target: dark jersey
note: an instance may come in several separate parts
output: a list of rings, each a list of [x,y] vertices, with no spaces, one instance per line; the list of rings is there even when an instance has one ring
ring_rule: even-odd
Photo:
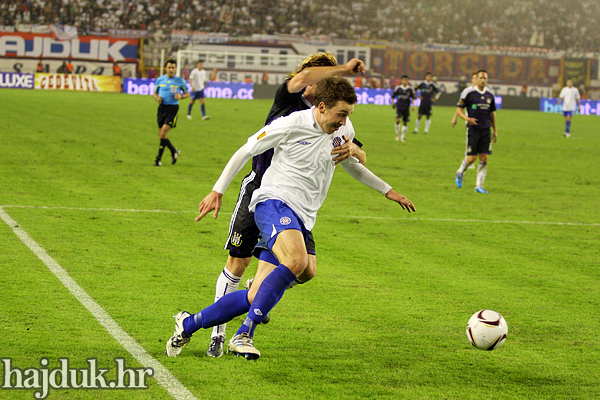
[[[269,124],[274,120],[282,116],[286,116],[294,112],[309,109],[312,105],[302,95],[304,90],[297,93],[289,93],[287,86],[288,79],[287,79],[277,90],[273,104],[268,114],[265,125]],[[256,175],[256,180],[261,181],[263,176],[270,164],[274,153],[274,149],[270,149],[265,152],[257,156],[253,157],[252,168]]]
[[[395,88],[392,95],[392,98],[396,99],[396,108],[399,110],[404,110],[409,108],[411,104],[411,99],[415,99],[416,95],[414,89],[410,86],[402,86],[400,85]]]
[[[423,81],[416,88],[417,91],[420,91],[421,99],[421,104],[431,105],[435,97],[440,91],[437,85],[432,80],[431,82]]]
[[[469,117],[477,119],[477,125],[469,127],[476,129],[484,129],[492,127],[491,112],[496,112],[495,100],[495,96],[488,87],[485,87],[483,91],[479,91],[479,89],[475,87],[469,87],[462,92],[460,99],[462,103],[459,101],[458,107],[464,108],[467,112]]]

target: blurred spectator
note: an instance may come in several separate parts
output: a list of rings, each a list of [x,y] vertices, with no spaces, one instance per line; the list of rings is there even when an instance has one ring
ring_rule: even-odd
[[[585,85],[581,84],[578,88],[580,93],[581,99],[587,99],[587,93]]]
[[[457,85],[458,92],[462,93],[463,90],[467,88],[468,85],[466,77],[462,76],[461,76]]]
[[[36,67],[36,72],[38,72],[39,73],[44,72],[44,68],[43,64],[41,60],[40,59]]]
[[[212,82],[216,82],[217,80],[217,69],[215,68],[213,68],[210,72],[209,80]]]
[[[358,75],[356,75],[354,82],[354,87],[357,88],[362,88],[363,84],[363,80],[360,74]]]
[[[253,82],[252,79],[251,75],[246,75],[244,81],[246,83],[251,83]]]
[[[61,74],[65,74],[69,73],[67,67],[67,65],[66,61],[63,61],[62,65],[57,69],[57,73]]]
[[[121,77],[122,75],[121,67],[115,62],[113,64],[113,75]]]
[[[528,86],[525,82],[521,87],[520,94],[521,97],[525,97],[527,96]]]
[[[265,71],[262,76],[261,83],[264,84],[268,84],[268,73]]]
[[[147,72],[147,78],[152,79],[154,79],[158,77],[158,72],[154,67],[150,67]]]
[[[66,68],[67,72],[65,73],[72,74],[73,72],[73,66],[70,60],[69,60],[66,65]]]

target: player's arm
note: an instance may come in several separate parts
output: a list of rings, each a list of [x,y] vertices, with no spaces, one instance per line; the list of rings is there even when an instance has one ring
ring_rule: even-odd
[[[274,123],[269,126],[263,128],[248,139],[247,143],[236,151],[227,164],[214,186],[212,191],[203,199],[199,205],[199,214],[194,220],[199,221],[211,211],[214,210],[213,218],[217,218],[219,210],[221,206],[221,199],[225,191],[233,179],[252,156],[260,154],[269,149],[275,147],[282,138],[288,132],[285,126],[278,126]]]
[[[184,80],[184,82],[180,87],[180,88],[183,92],[183,94],[179,93],[178,93],[173,97],[178,100],[186,98],[190,96],[190,94],[187,90],[187,84]]]
[[[340,146],[334,148],[331,153],[333,155],[338,154],[338,156],[333,159],[335,165],[336,165],[350,157],[355,157],[362,165],[366,165],[366,152],[358,145],[352,140],[347,138],[346,136],[343,136],[345,143]]]
[[[463,100],[461,99],[458,106],[456,110],[456,114],[470,125],[477,125],[477,120],[474,118],[469,117],[465,114],[463,108],[464,110],[465,105]]]
[[[385,195],[390,200],[397,202],[402,208],[410,213],[416,211],[413,203],[409,199],[393,190],[391,186],[382,180],[369,170],[368,168],[352,159],[343,163],[342,162],[342,167],[354,178],[365,185]]]
[[[217,218],[222,202],[222,197],[226,189],[233,179],[251,157],[246,148],[246,144],[236,151],[227,164],[213,188],[211,192],[203,199],[199,205],[199,214],[194,220],[199,221],[212,210],[214,210],[213,218]]]
[[[157,85],[156,84],[155,89],[153,95],[153,96],[158,103],[162,103],[162,99],[158,93],[159,89],[159,86]]]
[[[497,133],[496,120],[496,111],[494,111],[490,113],[491,122],[492,126],[492,139],[494,143],[496,143],[498,135]]]
[[[364,62],[358,59],[353,58],[344,65],[319,67],[310,67],[303,70],[298,73],[287,82],[287,88],[289,93],[297,93],[301,91],[306,87],[317,83],[325,78],[342,75],[354,75],[365,71],[366,70]]]

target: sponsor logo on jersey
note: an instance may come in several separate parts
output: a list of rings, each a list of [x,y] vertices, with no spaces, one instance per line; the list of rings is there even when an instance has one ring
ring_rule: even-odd
[[[266,136],[266,132],[262,132],[257,138],[257,140],[259,140]]]
[[[491,99],[487,98],[489,99],[486,100],[488,104],[491,104]]]
[[[296,143],[303,145],[309,145],[312,143],[305,141],[299,141]]]
[[[241,244],[242,243],[241,234],[234,232],[231,239],[231,244],[236,247],[239,247]]]
[[[281,217],[280,222],[281,225],[287,225],[291,223],[291,219],[289,217],[285,216],[283,217]]]

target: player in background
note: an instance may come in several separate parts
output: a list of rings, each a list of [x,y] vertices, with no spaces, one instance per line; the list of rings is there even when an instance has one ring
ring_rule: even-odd
[[[405,137],[407,130],[407,125],[410,120],[410,110],[414,111],[415,108],[414,103],[416,96],[414,89],[409,85],[409,78],[406,74],[401,77],[401,84],[395,88],[392,94],[392,108],[396,107],[396,120],[395,127],[396,139],[405,142]],[[402,118],[402,128],[400,124]],[[401,137],[400,134],[400,128],[401,130]]]
[[[457,171],[455,182],[458,188],[462,188],[463,176],[467,168],[479,157],[480,161],[477,170],[477,178],[475,191],[479,193],[488,193],[483,187],[484,182],[487,170],[487,158],[492,152],[492,142],[497,142],[496,113],[495,96],[487,86],[488,78],[488,73],[484,69],[477,72],[477,86],[465,89],[462,93],[456,110],[459,116],[466,121],[468,125],[467,132],[467,144],[466,155]],[[468,116],[464,113],[463,109],[467,109],[469,114]]]
[[[477,72],[473,72],[471,78],[471,82],[470,87],[476,87],[477,85]],[[453,127],[456,125],[458,117],[458,111],[455,111],[454,115],[451,121],[451,126]],[[462,95],[462,90],[461,93]],[[468,128],[468,123],[467,126]]]
[[[157,115],[157,119],[159,130],[159,137],[160,141],[158,154],[155,160],[155,166],[161,166],[161,160],[165,147],[168,147],[171,152],[172,158],[171,163],[175,164],[181,151],[175,148],[167,137],[171,128],[175,128],[177,122],[179,106],[179,100],[190,96],[187,90],[187,84],[184,79],[175,76],[176,70],[176,62],[173,60],[168,60],[165,64],[166,74],[159,77],[156,81],[153,96],[159,104]]]
[[[432,72],[427,72],[425,76],[425,81],[423,81],[415,88],[418,97],[421,101],[418,111],[418,116],[415,124],[415,128],[413,133],[418,134],[420,122],[422,116],[425,114],[426,118],[424,134],[428,134],[431,122],[432,108],[433,103],[439,96],[440,90],[437,84],[432,81]]]
[[[205,87],[205,83],[207,80],[207,71],[203,67],[203,60],[198,60],[197,67],[192,70],[189,77],[190,83],[192,89],[192,93],[190,103],[188,107],[188,111],[187,118],[192,120],[191,112],[196,98],[199,102],[201,107],[202,119],[205,120],[209,119],[210,117],[206,115],[205,106],[205,96],[204,91]]]
[[[230,252],[225,267],[217,279],[215,297],[215,302],[225,295],[237,290],[242,277],[252,258],[252,253],[259,239],[260,232],[254,221],[254,214],[248,210],[253,192],[260,187],[263,175],[270,166],[274,151],[271,149],[253,158],[251,172],[244,177],[230,223],[229,234],[224,248]],[[288,115],[296,111],[309,109],[312,105],[317,83],[324,78],[339,75],[354,75],[365,71],[364,62],[353,58],[344,65],[338,65],[333,53],[314,53],[306,58],[278,89],[272,107],[265,122],[266,126],[280,117]],[[352,156],[359,159],[363,165],[366,161],[366,153],[360,148],[362,144],[356,140],[344,144],[334,150],[337,163]],[[208,356],[220,357],[223,353],[226,330],[226,324],[214,326],[209,347],[206,352]],[[305,274],[297,278],[297,283],[305,283],[316,274],[316,255],[314,241],[311,234],[307,247],[309,264]],[[266,274],[276,267],[263,260],[259,260],[256,284],[260,281],[259,271],[266,271]],[[214,196],[220,196],[220,194],[213,192]]]
[[[315,225],[317,213],[325,199],[337,164],[331,150],[354,138],[354,129],[348,117],[353,111],[357,98],[353,88],[347,79],[340,77],[331,77],[320,80],[314,96],[315,107],[280,118],[256,132],[232,157],[213,188],[221,196],[215,197],[209,194],[200,205],[199,220],[213,210],[218,211],[224,191],[246,162],[253,156],[274,148],[272,166],[265,172],[260,188],[254,192],[249,209],[255,212],[255,220],[261,231],[261,239],[256,248],[259,258],[278,265],[267,274],[260,285],[254,284],[250,291],[237,291],[224,296],[217,302],[193,315],[184,311],[177,314],[174,335],[167,341],[166,350],[167,356],[177,356],[183,346],[189,342],[193,333],[202,328],[206,329],[248,312],[248,316],[228,345],[228,350],[249,359],[258,359],[261,353],[253,346],[254,329],[281,299],[287,287],[303,274],[308,264],[307,248],[308,234]],[[354,178],[396,202],[408,212],[415,211],[415,207],[410,200],[395,191],[361,164],[353,156],[341,162],[342,167]]]
[[[571,121],[572,117],[577,109],[579,109],[581,96],[579,90],[573,86],[573,80],[569,78],[567,81],[567,86],[562,88],[559,97],[557,104],[561,104],[563,101],[563,115],[565,118],[565,132],[563,133],[564,137],[570,137],[571,133],[570,129],[571,127]]]

